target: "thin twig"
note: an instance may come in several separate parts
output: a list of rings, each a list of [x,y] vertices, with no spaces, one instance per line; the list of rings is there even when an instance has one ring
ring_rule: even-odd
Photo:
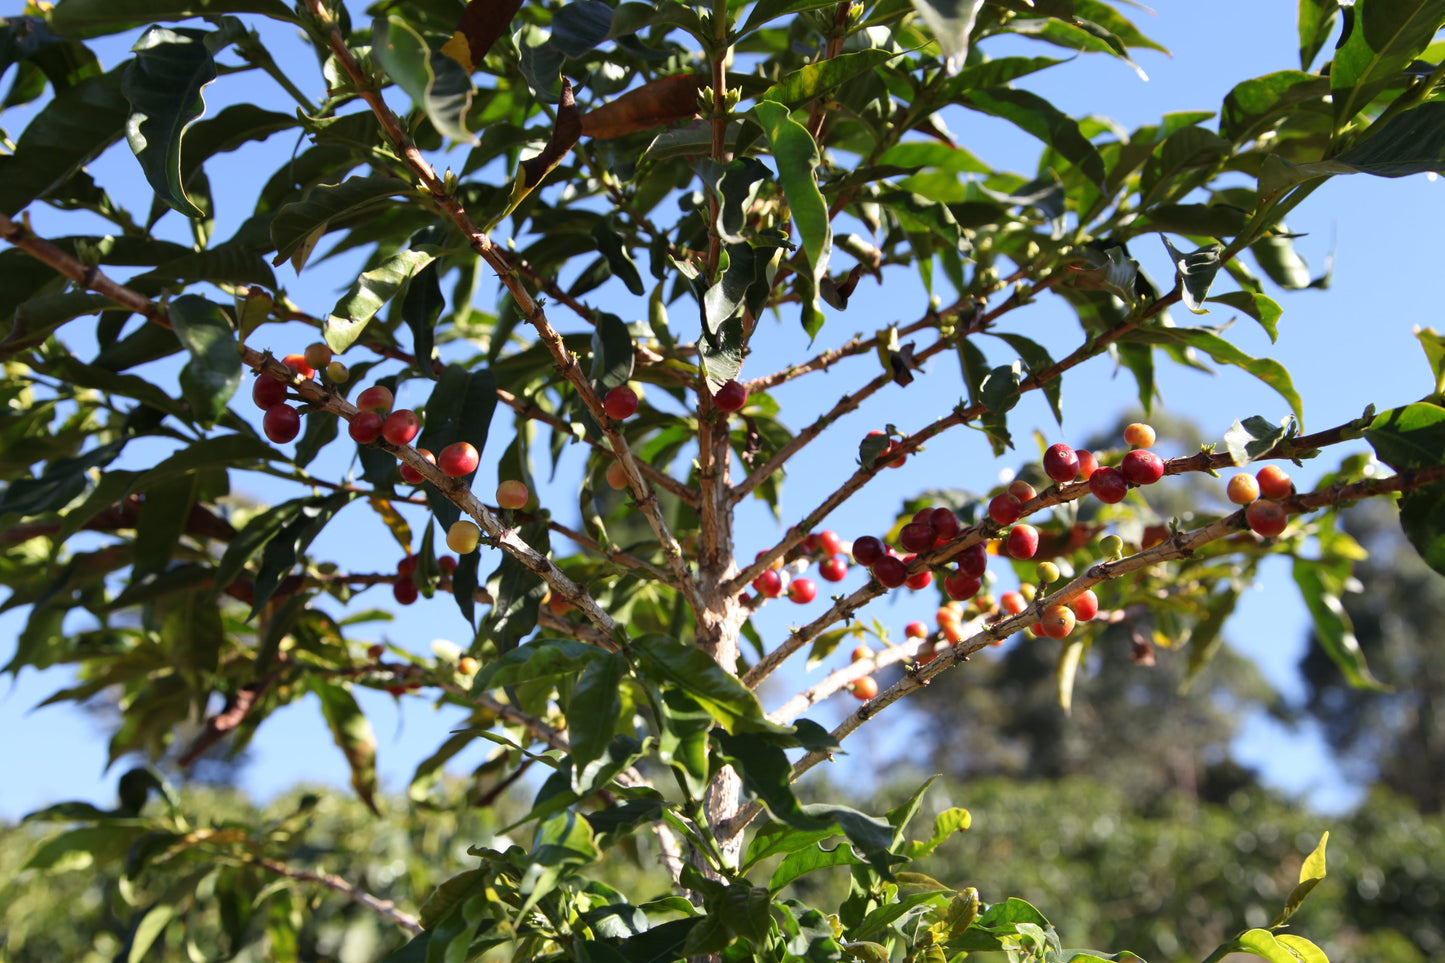
[[[334,874],[295,869],[273,859],[257,856],[246,856],[245,861],[265,869],[277,875],[296,881],[319,885],[341,894],[395,924],[414,936],[425,931],[417,918],[398,909],[392,901],[381,899]]]

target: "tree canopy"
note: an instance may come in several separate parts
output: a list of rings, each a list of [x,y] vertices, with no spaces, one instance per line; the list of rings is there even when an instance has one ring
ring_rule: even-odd
[[[307,813],[186,812],[153,767],[126,771],[115,808],[69,802],[36,817],[63,825],[25,863],[47,872],[122,860],[123,959],[183,947],[191,958],[299,958],[314,886],[338,893],[410,939],[390,960],[955,960],[976,952],[1033,960],[1101,960],[1103,951],[1068,950],[1044,911],[977,878],[937,880],[923,861],[972,823],[963,806],[920,815],[923,788],[874,816],[838,802],[803,803],[793,783],[907,700],[1011,638],[1066,712],[1091,651],[1175,659],[1171,678],[1194,679],[1217,659],[1223,625],[1267,557],[1288,556],[1321,650],[1352,687],[1378,687],[1341,600],[1365,548],[1339,524],[1342,505],[1387,499],[1424,566],[1445,573],[1445,339],[1416,332],[1428,368],[1412,403],[1304,432],[1301,396],[1284,364],[1246,352],[1225,320],[1243,316],[1274,340],[1283,308],[1270,293],[1313,286],[1284,219],[1326,182],[1350,174],[1390,179],[1445,170],[1442,0],[1303,0],[1279,70],[1237,83],[1216,111],[1173,112],[1132,130],[1097,115],[1073,117],[1028,87],[1036,73],[1157,48],[1123,5],[1087,0],[767,0],[750,2],[442,0],[361,5],[319,0],[60,0],[0,21],[4,109],[24,119],[0,159],[0,309],[13,320],[0,349],[0,582],[26,620],[6,671],[71,665],[76,679],[51,701],[115,700],[110,762],[138,755],[183,769],[220,746],[240,752],[280,708],[305,700],[320,711],[361,802],[380,817],[374,730],[355,693],[367,688],[462,708],[466,721],[419,764],[407,794],[413,805],[466,805],[443,793],[445,765],[467,748],[488,747],[466,799],[532,790],[525,813],[436,857],[457,872],[398,907],[355,880],[287,863]],[[1236,367],[1272,389],[1285,418],[1235,410],[1225,438],[1165,459],[1143,421],[1084,450],[1018,423],[1020,399],[1041,396],[1055,419],[1100,370],[1100,358],[1132,376],[1146,418],[1171,371]],[[1190,932],[1208,963],[1239,951],[1282,962],[1324,956],[1289,921],[1325,874],[1325,840],[1295,838],[1270,910]],[[847,538],[825,526],[878,477],[947,436],[1018,476],[986,492],[939,487],[878,511],[876,533]],[[388,586],[399,610],[440,596],[466,633],[423,652],[381,641],[387,619],[361,592]],[[772,319],[832,339],[862,287],[909,284],[883,326],[781,358]],[[958,116],[994,117],[1041,142],[1035,170],[1001,170],[956,130]],[[890,592],[935,593],[938,618],[895,639],[865,613]],[[825,445],[858,452],[851,471],[782,498],[783,479]],[[739,507],[758,499],[785,527],[755,558],[739,551]],[[759,687],[802,652],[832,669],[778,701]],[[909,384],[956,376],[956,402],[920,411]],[[779,632],[758,615],[785,595],[810,621]],[[1062,335],[1033,321],[1041,301],[1065,304],[1079,324]],[[844,418],[875,397],[895,414],[865,434]],[[1320,484],[1301,491],[1284,467],[1313,458],[1330,465]],[[807,716],[826,698],[861,702],[830,730]],[[810,875],[848,881],[837,902],[804,900]],[[1161,241],[1174,276],[1150,279],[1136,253]],[[601,868],[622,857],[654,869],[615,883]],[[782,402],[796,385],[823,399],[801,418]],[[126,180],[101,157],[129,156]]]

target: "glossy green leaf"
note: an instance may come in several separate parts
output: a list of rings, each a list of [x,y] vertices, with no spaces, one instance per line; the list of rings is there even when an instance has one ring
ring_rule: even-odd
[[[376,741],[371,725],[357,703],[348,686],[313,677],[308,682],[308,686],[320,699],[323,716],[337,745],[343,752],[351,771],[351,783],[358,795],[373,813],[380,815],[374,799],[377,786],[376,763]]]
[[[1328,80],[1315,74],[1287,69],[1238,83],[1226,97],[1220,110],[1220,134],[1236,143],[1242,143],[1257,135],[1290,112],[1308,105],[1323,105],[1329,93]]]
[[[628,674],[627,660],[617,653],[607,653],[588,662],[578,678],[566,711],[572,762],[572,787],[575,792],[584,793],[593,788],[594,769],[612,738],[622,706],[621,684]]]
[[[130,937],[130,941],[124,956],[126,963],[139,963],[144,960],[155,942],[175,917],[179,908],[175,905],[167,902],[158,902],[145,911],[139,919]]]
[[[303,267],[316,238],[328,231],[331,222],[377,211],[387,197],[410,194],[413,190],[406,182],[392,177],[373,176],[349,178],[338,184],[323,184],[309,190],[301,200],[286,204],[278,210],[270,226],[271,239],[277,250],[273,266],[292,258],[298,271]]]
[[[1222,265],[1220,256],[1222,249],[1219,245],[1210,245],[1187,254],[1176,249],[1167,238],[1162,238],[1176,271],[1176,277],[1181,285],[1182,301],[1195,314],[1208,313],[1203,303],[1207,300],[1209,289]]]
[[[1047,350],[1032,340],[1020,335],[990,332],[1003,340],[1018,353],[1020,358],[1028,368],[1030,376],[1037,376],[1051,367],[1054,363]],[[1051,378],[1043,382],[1042,389],[1057,422],[1062,426],[1061,386],[1059,378]]]
[[[1364,655],[1354,634],[1352,623],[1340,599],[1348,572],[1348,563],[1330,564],[1298,557],[1293,564],[1293,576],[1313,621],[1315,638],[1341,670],[1351,685],[1360,688],[1382,689],[1386,688],[1372,675],[1366,663]]]
[[[108,33],[150,21],[176,21],[205,16],[252,13],[287,22],[297,22],[297,14],[280,0],[164,0],[158,3],[151,0],[61,0],[49,17],[52,25],[61,35],[82,38]]]
[[[1251,357],[1213,332],[1203,328],[1178,327],[1174,328],[1149,328],[1150,332],[1192,347],[1205,353],[1217,363],[1239,367],[1271,387],[1288,402],[1297,420],[1302,422],[1302,402],[1287,370],[1278,362],[1271,359],[1258,359]]]
[[[888,51],[875,49],[855,52],[803,66],[787,74],[782,81],[769,88],[758,99],[776,103],[795,109],[826,93],[836,98],[835,90],[848,81],[890,60],[894,55]]]
[[[597,245],[597,249],[606,259],[612,274],[620,280],[632,294],[640,296],[646,293],[640,274],[623,239],[613,227],[610,218],[601,218],[596,223],[590,233]]]
[[[611,5],[601,0],[574,0],[558,9],[551,23],[551,43],[569,59],[578,59],[610,36],[614,11]]]
[[[1397,74],[1429,45],[1445,19],[1445,0],[1361,0],[1346,11],[1344,31],[1332,61],[1330,80],[1337,126],[1343,126],[1368,104],[1379,84],[1396,78]]]
[[[1380,459],[1398,471],[1439,465],[1445,456],[1445,448],[1440,447],[1445,436],[1445,408],[1427,403],[1416,403],[1403,408],[1381,413],[1365,434]],[[1407,537],[1420,555],[1436,572],[1445,572],[1445,483],[1437,483],[1405,493],[1399,501],[1401,524]]]
[[[660,684],[678,686],[700,704],[729,733],[787,731],[767,721],[757,697],[733,675],[726,672],[701,649],[666,636],[650,635],[633,641],[633,650],[640,658],[639,670],[643,676]]]
[[[1257,321],[1270,337],[1271,342],[1277,341],[1277,323],[1283,312],[1279,304],[1262,293],[1242,290],[1217,294],[1207,299],[1208,303],[1219,303],[1235,308]]]
[[[598,393],[603,394],[615,387],[625,385],[633,373],[635,349],[631,335],[626,324],[615,315],[606,312],[599,314],[592,338],[592,363],[589,377]]]
[[[355,497],[355,493],[342,491],[319,499],[303,499],[295,503],[294,516],[265,540],[259,571],[255,580],[251,617],[255,617],[272,597],[284,578],[291,572],[302,554],[335,514]],[[223,557],[223,568],[230,557],[234,542]]]
[[[113,305],[109,298],[84,292],[69,291],[64,293],[47,295],[25,301],[16,308],[9,333],[0,343],[0,354],[41,343],[50,333],[72,320],[96,313]]]
[[[1433,329],[1416,327],[1415,334],[1427,358],[1434,378],[1434,393],[1445,394],[1445,338]]]
[[[860,865],[864,862],[852,853],[851,848],[841,843],[831,850],[814,845],[787,855],[779,864],[769,879],[768,888],[771,892],[776,893],[800,877],[819,870],[842,865]]]
[[[180,376],[182,391],[197,422],[208,426],[219,419],[241,382],[242,368],[238,343],[228,319],[220,307],[197,295],[184,295],[168,304],[168,314],[177,335],[191,357]]]
[[[778,173],[792,216],[810,263],[813,278],[821,277],[826,270],[832,247],[832,233],[827,206],[817,186],[815,175],[821,161],[817,145],[807,128],[793,120],[785,106],[767,100],[757,103],[751,112],[762,128],[778,168]]]
[[[412,332],[413,348],[418,373],[425,377],[435,377],[432,361],[434,353],[434,334],[437,321],[445,305],[445,299],[441,291],[436,261],[415,272],[407,286],[401,308],[402,318]]]
[[[391,78],[411,96],[415,104],[423,109],[437,131],[451,140],[473,144],[477,141],[467,124],[475,93],[468,70],[454,59],[428,43],[427,39],[402,17],[393,15],[388,17],[377,17],[373,22],[372,52]]]
[[[341,297],[325,320],[323,327],[324,339],[334,352],[340,353],[349,349],[361,335],[365,327],[381,308],[397,294],[417,273],[436,259],[435,249],[406,249],[390,257],[380,265],[361,274],[346,293]]]
[[[1106,178],[1105,164],[1097,150],[1082,133],[1077,122],[1038,95],[1022,90],[1004,87],[996,87],[970,91],[959,100],[964,106],[1005,119],[1042,141],[1075,166],[1083,176],[1102,189]]]
[[[131,108],[120,90],[125,66],[103,75],[89,77],[59,93],[25,126],[12,153],[0,157],[0,212],[13,216],[37,198],[46,197],[65,183],[78,171],[125,134],[125,124]]]
[[[182,142],[188,128],[205,110],[203,90],[218,77],[214,54],[243,35],[239,22],[227,19],[218,31],[152,26],[131,49],[136,54],[122,80],[122,92],[132,108],[126,123],[126,138],[156,196],[186,217],[201,218],[205,213],[192,202],[184,188],[182,166]]]
[[[1332,34],[1340,12],[1339,0],[1299,0],[1297,16],[1301,70],[1308,71],[1324,45]]]

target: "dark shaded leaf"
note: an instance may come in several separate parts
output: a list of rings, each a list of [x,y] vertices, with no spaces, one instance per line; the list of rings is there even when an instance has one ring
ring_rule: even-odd
[[[1354,634],[1352,623],[1340,599],[1349,570],[1349,561],[1343,561],[1331,564],[1304,558],[1296,558],[1293,565],[1293,576],[1313,620],[1314,637],[1339,668],[1353,687],[1382,690],[1386,688],[1373,676],[1365,662],[1365,657]]]
[[[592,363],[589,377],[599,394],[604,394],[612,388],[624,385],[632,376],[635,352],[631,335],[626,324],[614,314],[602,313],[598,316],[592,339]]]
[[[969,107],[1007,120],[1041,140],[1070,162],[1087,178],[1102,190],[1106,176],[1105,165],[1097,150],[1082,133],[1077,122],[1037,95],[1026,91],[1003,87],[995,87],[971,91],[960,97],[960,102]]]
[[[241,382],[242,366],[238,343],[227,317],[220,307],[197,295],[184,295],[169,303],[168,314],[177,336],[190,355],[190,359],[179,376],[182,392],[197,422],[207,427],[220,418]]]
[[[59,34],[83,39],[150,21],[176,21],[205,16],[212,17],[230,14],[252,13],[287,22],[297,23],[296,12],[279,0],[133,0],[61,0],[50,15],[51,24]]]
[[[617,653],[605,653],[587,663],[577,680],[567,707],[567,725],[572,761],[572,791],[582,794],[593,788],[596,765],[611,741],[622,706],[621,686],[629,671],[625,658]]]
[[[341,297],[325,320],[323,327],[324,339],[334,352],[341,353],[350,348],[361,335],[366,325],[386,303],[392,299],[418,272],[432,263],[436,257],[435,249],[406,249],[390,257],[380,265],[361,274],[346,293]]]
[[[438,453],[449,444],[462,441],[469,442],[480,452],[484,452],[491,421],[497,402],[495,381],[489,369],[483,368],[470,372],[460,365],[452,364],[447,367],[435,385],[425,407],[425,425],[415,445]],[[460,518],[460,510],[438,490],[428,484],[426,491],[427,503],[444,529]]]
[[[1220,255],[1223,247],[1216,245],[1210,245],[1188,254],[1181,253],[1161,234],[1161,239],[1165,245],[1176,271],[1176,276],[1181,286],[1183,303],[1195,314],[1207,313],[1204,303],[1207,299],[1209,289],[1222,265]]]
[[[496,40],[506,32],[511,21],[522,5],[522,0],[469,0],[451,41],[441,49],[455,59],[471,74],[483,61]]]
[[[1374,0],[1353,5],[1346,14],[1344,31],[1331,65],[1330,80],[1336,126],[1343,126],[1368,104],[1381,84],[1391,80],[1430,44],[1445,17],[1445,0]]]
[[[379,207],[386,197],[413,193],[413,188],[405,182],[393,177],[351,177],[338,184],[330,185],[324,184],[310,189],[301,200],[289,203],[280,208],[270,225],[270,234],[277,251],[273,266],[292,258],[297,271],[303,266],[317,238],[326,232],[331,221]]]
[[[646,292],[639,272],[622,238],[613,227],[610,218],[598,219],[590,234],[597,245],[597,249],[605,257],[612,274],[624,283],[631,294],[641,296]]]
[[[349,686],[336,684],[314,676],[307,680],[308,687],[320,698],[323,715],[337,745],[343,752],[351,771],[351,782],[359,797],[375,815],[381,816],[374,799],[377,786],[376,764],[376,743],[372,727],[352,695]]]

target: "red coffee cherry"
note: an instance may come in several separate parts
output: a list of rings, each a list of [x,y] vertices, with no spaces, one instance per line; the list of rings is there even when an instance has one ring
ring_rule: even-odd
[[[468,442],[455,442],[444,447],[438,456],[438,466],[442,473],[452,478],[462,477],[476,470],[479,463],[479,454],[476,448]]]
[[[1151,451],[1140,449],[1127,452],[1122,461],[1119,470],[1126,480],[1132,484],[1141,486],[1153,484],[1163,478],[1164,466],[1162,459]]]
[[[393,584],[393,596],[400,605],[410,605],[417,601],[419,594],[417,586],[409,579],[397,579]]]
[[[421,422],[415,412],[409,409],[401,409],[394,411],[385,418],[382,428],[382,436],[390,443],[394,445],[406,445],[416,438],[421,429]]]
[[[858,565],[871,566],[886,555],[885,547],[880,539],[874,536],[863,536],[853,541],[852,550],[853,559]]]
[[[257,377],[253,385],[252,397],[255,404],[264,411],[285,402],[287,395],[287,385],[269,375],[263,373]]]
[[[1066,606],[1056,605],[1046,610],[1039,624],[1040,628],[1044,634],[1052,638],[1061,639],[1069,635],[1075,626],[1076,618],[1075,613]]]
[[[1112,504],[1122,501],[1128,495],[1128,483],[1119,470],[1111,467],[1100,467],[1089,477],[1090,492],[1103,503]]]
[[[943,584],[944,589],[949,598],[958,601],[965,601],[974,597],[981,589],[982,583],[979,578],[969,576],[961,572],[953,572],[945,578]]]
[[[314,377],[315,373],[315,369],[307,363],[302,354],[289,354],[282,359],[285,365],[295,371],[303,377],[308,379]]]
[[[960,523],[958,518],[951,509],[944,507],[934,509],[930,514],[929,523],[936,539],[945,540],[950,540],[957,536],[961,529]]]
[[[1078,454],[1068,444],[1058,443],[1049,447],[1044,454],[1043,465],[1045,473],[1049,478],[1058,483],[1065,483],[1073,480],[1079,474],[1080,462]]]
[[[1085,622],[1092,620],[1097,614],[1099,610],[1099,601],[1095,592],[1091,589],[1087,589],[1069,603],[1069,607],[1074,611],[1078,621]]]
[[[908,576],[904,562],[893,556],[884,555],[876,560],[870,568],[873,577],[886,588],[893,589],[902,586],[907,580]]]
[[[991,520],[1000,525],[1010,525],[1021,517],[1021,501],[1013,494],[1007,492],[994,497],[990,502],[988,508],[988,513]]]
[[[958,568],[965,576],[982,579],[987,567],[987,545],[980,541],[961,552],[958,557]]]
[[[424,482],[424,476],[416,469],[404,462],[399,465],[400,476],[405,483],[416,485]],[[418,453],[429,463],[436,465],[437,461],[432,452],[426,449],[417,449]]]
[[[740,410],[744,405],[748,396],[747,389],[735,380],[730,380],[721,385],[713,397],[714,406],[723,411],[731,413]]]
[[[789,584],[787,594],[791,601],[798,604],[806,604],[813,601],[817,594],[816,584],[809,578],[796,578]]]
[[[1010,557],[1017,559],[1028,559],[1033,557],[1037,550],[1039,541],[1039,535],[1037,529],[1027,524],[1020,524],[1013,527],[1006,538],[1005,547]]]
[[[900,532],[899,543],[905,550],[916,553],[925,551],[933,546],[935,537],[932,527],[925,523],[913,522],[904,526]]]
[[[1097,458],[1088,450],[1080,449],[1075,451],[1079,461],[1079,468],[1078,477],[1088,481],[1098,468]]]
[[[610,389],[603,400],[603,407],[608,417],[620,420],[630,417],[637,411],[639,400],[637,394],[633,389],[625,385],[621,385]]]
[[[783,593],[783,581],[777,570],[767,569],[758,576],[752,583],[752,587],[762,596],[768,598],[779,598]]]
[[[1260,492],[1263,497],[1276,500],[1281,500],[1289,497],[1293,492],[1293,485],[1289,474],[1277,465],[1267,465],[1260,469],[1256,476]]]
[[[1283,507],[1276,501],[1266,498],[1260,498],[1248,506],[1245,510],[1246,521],[1252,530],[1263,537],[1273,537],[1278,535],[1287,527],[1288,517]]]
[[[359,444],[366,445],[375,442],[381,435],[384,421],[382,416],[378,412],[369,410],[359,412],[351,421],[348,427],[348,432],[351,438]]]
[[[268,439],[276,443],[284,443],[292,441],[300,431],[300,417],[298,411],[287,404],[277,404],[267,409],[263,418],[263,430]]]
[[[848,566],[838,557],[834,556],[823,561],[819,567],[820,576],[829,582],[838,582],[843,580],[847,574]]]

